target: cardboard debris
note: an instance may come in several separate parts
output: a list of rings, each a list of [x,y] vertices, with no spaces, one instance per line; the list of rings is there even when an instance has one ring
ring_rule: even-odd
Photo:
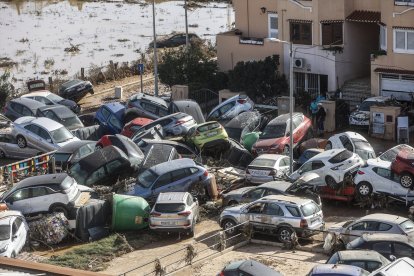
[[[63,213],[52,213],[54,214],[49,214],[41,217],[41,218],[30,221],[28,224],[30,231],[30,235],[31,239],[43,242],[50,245],[57,244],[61,242],[68,234],[69,228],[69,223],[67,219]]]
[[[218,170],[217,171],[218,176],[219,176],[223,178],[227,178],[228,180],[232,180],[240,178],[245,178],[245,171],[232,167],[228,167]]]

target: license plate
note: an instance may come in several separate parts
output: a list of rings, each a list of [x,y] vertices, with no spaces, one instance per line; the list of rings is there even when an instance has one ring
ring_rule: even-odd
[[[250,170],[250,174],[256,176],[267,176],[269,173],[269,171],[257,170]]]
[[[214,132],[210,132],[206,134],[209,138],[210,137],[218,134],[217,133],[215,130]]]
[[[161,221],[160,224],[163,225],[168,226],[172,225],[176,225],[176,222],[170,221]]]

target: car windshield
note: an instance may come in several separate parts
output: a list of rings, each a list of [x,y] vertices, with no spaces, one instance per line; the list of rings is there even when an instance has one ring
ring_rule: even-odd
[[[399,145],[392,148],[382,154],[381,154],[379,158],[382,160],[392,162],[396,157],[401,150],[405,150],[409,151],[413,150],[413,148],[407,145],[403,144],[404,145]]]
[[[68,161],[68,160],[71,155],[70,153],[55,153],[53,156],[56,162],[64,162]]]
[[[414,222],[411,221],[411,220],[407,220],[403,222],[400,225],[400,226],[403,230],[405,232],[410,232],[414,230]]]
[[[356,149],[356,154],[358,154],[363,160],[374,159],[376,158],[375,152],[361,149]]]
[[[163,203],[161,204],[159,203],[155,205],[154,209],[156,212],[165,213],[172,213],[181,212],[185,210],[185,204],[179,203]]]
[[[333,164],[339,163],[344,161],[352,157],[353,153],[347,150],[344,150],[342,151],[330,159],[329,162]]]
[[[87,171],[82,169],[81,165],[79,163],[75,163],[69,170],[69,174],[75,179],[76,179],[77,183],[81,184],[85,183],[88,173]]]
[[[242,129],[238,128],[232,128],[226,127],[225,129],[229,137],[233,139],[239,140],[241,137],[242,133]]]
[[[302,206],[301,207],[302,214],[306,217],[313,215],[319,212],[320,210],[319,206],[313,202],[310,202]]]
[[[270,167],[274,167],[276,160],[268,159],[266,159],[258,158],[254,160],[249,166],[257,166]]]
[[[8,240],[10,237],[10,225],[0,225],[0,240]]]
[[[67,190],[68,189],[74,184],[74,180],[73,178],[68,176],[69,177],[67,177],[61,182],[60,186],[63,190]]]
[[[159,176],[152,171],[152,170],[148,169],[139,175],[138,180],[138,184],[148,189],[157,178]]]
[[[203,132],[215,129],[220,127],[220,124],[216,122],[215,123],[207,124],[204,125],[197,128],[199,129],[196,129],[200,132]]]
[[[347,249],[356,249],[360,247],[364,242],[364,239],[362,237],[358,237],[360,238],[357,238],[350,242],[348,245],[349,248]]]
[[[51,135],[54,142],[57,143],[61,143],[69,140],[73,138],[73,136],[71,132],[64,127],[62,127],[60,128],[50,132]]]
[[[78,117],[77,116],[73,116],[75,117],[64,118],[63,117],[62,122],[65,127],[79,128],[83,127],[82,123]]]
[[[53,102],[56,102],[57,103],[65,99],[63,99],[63,98],[55,94],[52,93],[50,94],[45,98],[47,98]]]
[[[359,108],[360,111],[365,111],[369,112],[370,111],[370,107],[374,105],[378,105],[379,104],[375,101],[366,101],[362,102]]]
[[[264,139],[279,138],[284,136],[286,131],[286,124],[274,124],[270,125],[267,125],[261,134],[260,133],[259,139]]]

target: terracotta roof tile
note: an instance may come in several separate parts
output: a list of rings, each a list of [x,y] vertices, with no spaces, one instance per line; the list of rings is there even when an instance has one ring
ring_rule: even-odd
[[[323,24],[336,23],[342,23],[345,21],[341,19],[333,19],[331,20],[322,20],[319,22]]]
[[[357,10],[353,12],[345,19],[348,21],[356,22],[373,23],[379,23],[381,20],[381,13],[379,12],[369,11]]]
[[[374,72],[381,73],[399,74],[404,75],[414,75],[414,70],[406,70],[390,68],[379,68],[381,67],[374,69]]]
[[[401,29],[410,30],[414,30],[414,26],[394,26],[391,28],[396,29]]]

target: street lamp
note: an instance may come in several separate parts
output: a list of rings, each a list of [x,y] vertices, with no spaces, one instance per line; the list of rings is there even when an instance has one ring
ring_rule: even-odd
[[[291,42],[278,39],[275,39],[274,41],[286,44],[288,44],[290,48],[290,60],[289,87],[290,91],[289,96],[289,114],[290,122],[289,126],[290,130],[289,135],[290,136],[289,143],[289,150],[290,164],[289,168],[290,174],[293,173],[293,107],[294,109],[293,102],[293,54],[294,56],[293,47],[293,43]]]
[[[185,16],[185,24],[186,40],[186,50],[188,51],[189,44],[188,27],[187,9],[187,0],[184,0]]]
[[[155,0],[153,0],[152,3],[153,21],[153,37],[154,61],[154,96],[158,97],[158,72],[157,68],[158,64],[157,57],[157,49],[156,38],[155,19]]]

